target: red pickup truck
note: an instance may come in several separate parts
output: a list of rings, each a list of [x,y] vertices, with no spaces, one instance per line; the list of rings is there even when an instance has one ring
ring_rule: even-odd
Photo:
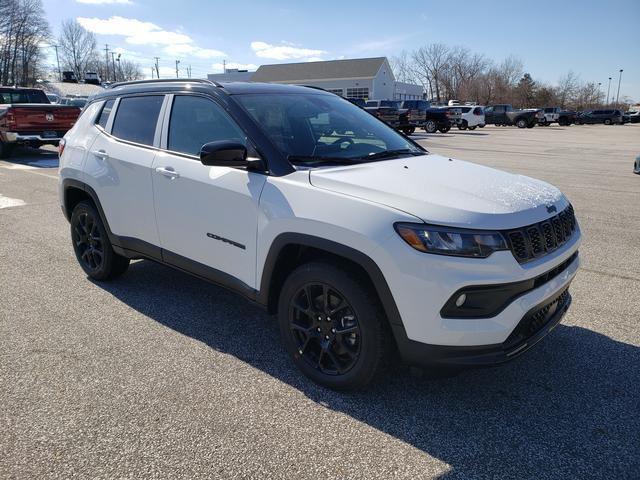
[[[46,144],[57,145],[64,135],[74,124],[81,112],[81,108],[65,105],[54,105],[50,103],[46,95],[42,90],[28,88],[0,87],[0,158],[8,158],[16,145],[24,145],[39,147]]]

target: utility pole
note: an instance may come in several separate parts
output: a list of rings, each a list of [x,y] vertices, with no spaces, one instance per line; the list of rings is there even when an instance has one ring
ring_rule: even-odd
[[[115,52],[112,51],[111,54],[112,59],[113,75],[114,82],[117,82],[117,78],[115,62]]]
[[[187,69],[188,77],[189,78],[191,78],[191,65],[189,65]]]
[[[619,81],[617,93],[616,104],[620,103],[619,102],[619,97],[621,81],[621,77],[622,75],[623,69],[620,69],[619,72]]]
[[[159,57],[153,57],[155,58],[155,62],[156,74],[157,78],[160,79],[159,70]]]
[[[607,96],[606,105],[610,104],[609,103],[609,100],[610,88],[612,77],[608,77],[608,87]]]
[[[116,59],[118,67],[117,70],[117,72],[118,70],[120,75],[121,81],[125,81],[120,61],[121,57],[121,53],[118,53],[118,55]]]
[[[104,74],[105,78],[105,81],[108,81],[109,77],[109,45],[107,44],[105,44],[105,51],[106,61]]]
[[[62,81],[62,76],[61,72],[59,59],[58,52],[58,45],[51,45],[55,48],[56,56],[57,66],[59,77],[59,81]]]
[[[223,59],[223,73],[226,74],[226,59]]]
[[[152,73],[151,79],[154,79],[154,73],[155,67],[153,66],[149,67],[151,68],[151,75]]]
[[[175,60],[176,70],[176,78],[179,78],[179,68],[180,60]]]

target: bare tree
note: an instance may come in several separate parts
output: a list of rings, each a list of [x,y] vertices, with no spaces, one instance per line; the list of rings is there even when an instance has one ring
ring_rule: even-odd
[[[412,83],[416,81],[415,77],[415,73],[412,67],[411,60],[405,49],[397,56],[390,57],[390,62],[392,70],[397,81],[405,83]]]
[[[565,108],[568,104],[572,102],[580,87],[580,78],[571,70],[561,77],[556,90],[559,103],[561,108]]]
[[[97,43],[95,35],[85,29],[75,20],[63,20],[59,41],[61,52],[61,61],[64,68],[73,71],[78,79],[82,79],[90,64],[95,61],[97,55]]]
[[[120,79],[124,81],[139,80],[144,78],[141,67],[139,63],[127,60],[120,60],[120,69],[119,76],[120,74]]]
[[[412,53],[412,57],[415,67],[414,71],[424,82],[428,83],[433,97],[434,92],[436,100],[441,101],[441,90],[447,67],[447,63],[450,52],[449,47],[440,43],[436,43],[420,48]]]
[[[50,34],[49,26],[46,20],[41,0],[1,0],[0,5],[0,83],[30,85],[35,83],[43,68],[44,56],[41,48],[48,41]]]

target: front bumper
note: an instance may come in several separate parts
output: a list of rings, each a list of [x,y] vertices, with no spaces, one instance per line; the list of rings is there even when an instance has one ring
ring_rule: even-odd
[[[461,347],[453,346],[430,345],[408,339],[402,327],[394,326],[394,334],[403,360],[412,365],[427,367],[458,367],[462,368],[495,366],[513,360],[526,352],[548,335],[559,323],[571,304],[572,299],[567,286],[549,299],[533,308],[523,317],[507,340],[499,344]]]

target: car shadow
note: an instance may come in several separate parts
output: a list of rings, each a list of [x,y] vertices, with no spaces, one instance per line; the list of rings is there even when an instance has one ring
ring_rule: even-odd
[[[282,348],[275,319],[234,293],[149,261],[132,262],[129,272],[115,282],[96,284],[130,307],[165,326],[205,344],[215,350],[229,354],[302,392],[310,399],[334,411],[343,413],[447,463],[450,467],[444,478],[631,478],[640,471],[640,394],[640,348],[614,340],[604,335],[576,326],[558,326],[548,338],[525,356],[499,368],[467,371],[449,379],[413,376],[407,368],[397,365],[366,391],[352,394],[337,393],[315,385],[298,372]]]
[[[57,151],[53,150],[42,149],[27,147],[18,147],[13,150],[10,157],[2,159],[7,162],[39,168],[58,168],[59,162]]]

